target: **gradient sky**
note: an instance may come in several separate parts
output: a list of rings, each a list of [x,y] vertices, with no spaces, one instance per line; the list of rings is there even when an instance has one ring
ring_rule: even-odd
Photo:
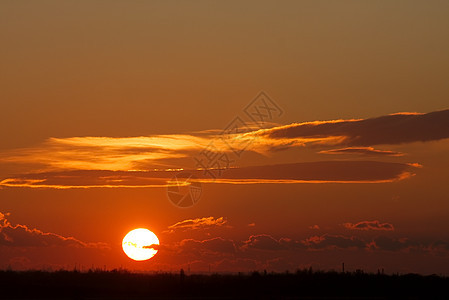
[[[306,267],[337,270],[344,261],[349,271],[359,268],[370,271],[437,273],[449,274],[449,109],[449,5],[448,1],[15,1],[1,1],[0,10],[0,268],[73,268],[75,264],[88,268],[95,266],[147,271],[189,269],[198,271],[241,271],[256,270],[283,271]],[[166,183],[181,168],[192,171],[202,183],[202,195],[195,207],[179,209],[168,200]],[[161,243],[158,255],[146,262],[132,262],[121,250],[121,240],[129,230],[143,226],[157,233]],[[229,169],[212,181],[194,162],[212,143],[218,152],[232,159]],[[262,109],[257,95],[263,90],[278,109],[258,123],[245,113],[245,107]],[[245,150],[237,156],[228,145],[235,142]],[[239,133],[227,131],[236,120],[241,120]]]

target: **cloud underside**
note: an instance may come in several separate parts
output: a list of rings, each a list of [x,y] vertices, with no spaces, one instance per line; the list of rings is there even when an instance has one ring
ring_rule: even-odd
[[[65,237],[56,233],[44,232],[38,229],[29,227],[29,226],[20,224],[12,225],[7,218],[8,214],[4,214],[0,212],[0,246],[15,247],[48,247],[52,246],[86,248],[97,248],[104,249],[109,247],[104,243],[90,243],[84,242],[73,237]]]
[[[281,126],[259,131],[256,135],[275,140],[293,141],[299,139],[315,138],[317,142],[325,142],[325,139],[335,138],[330,143],[350,147],[365,147],[375,145],[392,145],[422,141],[423,142],[449,138],[449,110],[444,110],[425,114],[411,113],[402,113],[367,119],[353,120],[340,120],[300,123]]]
[[[344,223],[343,226],[348,229],[355,230],[379,230],[392,231],[394,230],[394,226],[392,224],[388,223],[382,223],[377,220],[373,220],[375,221],[363,221],[356,223]]]
[[[397,238],[386,236],[378,236],[368,239],[356,236],[326,234],[320,235],[316,235],[300,240],[296,240],[288,238],[276,238],[267,234],[250,235],[247,240],[239,242],[219,237],[204,240],[186,239],[176,243],[164,246],[163,250],[170,255],[175,255],[190,257],[207,257],[215,259],[219,259],[225,257],[244,258],[248,255],[248,257],[260,257],[261,252],[273,253],[278,252],[285,254],[289,252],[312,251],[336,250],[340,249],[347,250],[381,251],[394,252],[405,252],[418,251],[422,253],[445,255],[449,255],[449,242],[441,240],[429,242],[414,240],[406,238]]]
[[[403,156],[404,154],[400,152],[385,150],[374,149],[373,147],[348,147],[344,148],[334,149],[320,151],[319,153],[326,154],[347,154],[351,155],[355,154],[359,155],[376,156]]]
[[[199,230],[205,230],[210,229],[214,227],[219,227],[223,226],[228,222],[222,217],[215,218],[211,216],[209,217],[198,218],[192,219],[188,219],[180,221],[174,224],[169,226],[166,232],[171,233],[176,231]]]
[[[232,161],[234,154],[249,151],[263,154],[295,148],[311,147],[319,153],[331,154],[364,155],[381,157],[390,156],[400,156],[404,154],[386,149],[376,149],[371,146],[384,145],[394,145],[421,141],[425,142],[449,138],[449,109],[425,114],[413,113],[401,113],[368,119],[316,121],[277,126],[267,129],[238,130],[234,133],[207,131],[188,134],[159,135],[130,137],[84,137],[50,138],[36,146],[0,152],[0,163],[24,167],[33,172],[73,170],[112,170],[117,171],[180,168],[190,165],[194,157],[202,158],[205,153],[227,154]]]
[[[374,183],[391,182],[404,179],[414,175],[413,171],[414,167],[410,164],[372,161],[323,161],[315,162],[232,168],[224,170],[186,170],[182,171],[176,170],[152,171],[93,171],[84,170],[61,172],[50,172],[24,175],[5,179],[0,182],[0,186],[9,187],[36,187],[69,188],[114,187],[162,187],[175,184],[182,184],[192,175],[189,182],[196,181],[210,183],[246,184],[271,183]]]
[[[377,149],[377,145],[393,145],[420,141],[424,142],[449,138],[449,109],[425,114],[415,113],[401,113],[368,119],[320,121],[297,123],[235,134],[218,134],[212,131],[180,135],[163,135],[132,137],[86,137],[52,138],[34,147],[4,151],[0,153],[0,164],[7,164],[9,169],[17,167],[19,175],[26,170],[27,175],[21,175],[0,180],[0,186],[21,187],[79,188],[100,187],[165,187],[168,181],[179,173],[180,168],[191,166],[193,158],[202,162],[211,157],[225,157],[227,161],[219,163],[197,164],[196,168],[205,168],[209,170],[186,170],[200,181],[205,182],[236,184],[281,183],[325,183],[332,182],[351,183],[364,182],[369,183],[390,182],[407,178],[413,175],[413,167],[404,163],[356,161],[326,161],[278,165],[234,168],[230,162],[237,161],[242,150],[260,153],[276,152],[296,148],[310,147],[318,153],[325,154],[353,156],[382,157],[395,157],[404,155],[404,153],[383,149]],[[216,168],[227,167],[225,171]]]

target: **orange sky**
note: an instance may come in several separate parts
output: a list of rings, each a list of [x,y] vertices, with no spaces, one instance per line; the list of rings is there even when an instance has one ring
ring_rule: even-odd
[[[449,111],[447,106],[449,67],[449,3],[442,1],[287,1],[193,2],[65,1],[15,2],[0,3],[0,109],[0,268],[72,268],[76,265],[151,271],[190,268],[194,272],[259,270],[282,271],[308,267],[337,270],[344,260],[348,270],[360,268],[370,271],[437,273],[449,274],[448,197],[449,159]],[[158,254],[148,262],[132,262],[121,250],[121,240],[130,229],[146,227],[158,234],[161,244]],[[194,207],[177,208],[167,198],[167,182],[181,170],[194,174],[203,191]],[[205,170],[206,154],[221,158]]]

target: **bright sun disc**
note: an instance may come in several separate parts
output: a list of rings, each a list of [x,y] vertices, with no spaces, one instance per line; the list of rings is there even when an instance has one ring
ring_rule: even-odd
[[[151,247],[153,245],[159,245],[159,241],[157,237],[154,233],[147,229],[143,228],[139,228],[131,231],[125,236],[123,240],[122,245],[123,250],[128,257],[134,260],[139,261],[147,260],[153,257],[158,251],[158,250]]]

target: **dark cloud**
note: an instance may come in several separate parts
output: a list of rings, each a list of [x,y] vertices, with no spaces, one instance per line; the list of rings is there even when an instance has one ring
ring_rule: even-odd
[[[410,165],[401,163],[397,163],[370,161],[319,161],[315,162],[311,162],[284,164],[235,168],[226,170],[220,180],[243,180],[252,180],[255,182],[267,180],[302,181],[310,181],[308,182],[319,181],[327,182],[344,181],[352,182],[361,181],[390,181],[400,179],[404,174],[412,169]]]
[[[379,230],[392,231],[394,230],[394,226],[392,224],[388,223],[382,223],[377,220],[373,220],[375,221],[363,221],[356,223],[345,223],[342,225],[346,228],[356,230]]]
[[[200,241],[193,239],[185,239],[180,242],[176,247],[178,251],[182,254],[192,255],[193,254],[201,255],[206,254],[210,254],[214,255],[219,254],[232,254],[236,252],[236,248],[233,241],[219,237]]]
[[[30,228],[25,225],[12,225],[6,218],[7,214],[0,213],[0,246],[19,247],[39,247],[60,246],[64,246],[96,248],[107,248],[107,245],[103,243],[87,243],[79,240],[73,237],[65,237],[54,233],[44,232],[35,228]]]
[[[288,248],[278,240],[274,239],[272,236],[265,234],[261,234],[259,235],[254,235],[250,236],[248,240],[246,240],[243,244],[242,249],[249,249],[270,250],[284,250]]]
[[[336,249],[334,248],[346,249],[353,248],[362,249],[366,248],[366,243],[361,239],[357,237],[353,236],[349,237],[340,235],[333,235],[325,234],[320,236],[313,236],[308,238],[304,240],[304,244],[310,249]]]
[[[260,131],[257,135],[267,137],[273,139],[280,139],[284,140],[283,145],[290,139],[300,139],[315,138],[322,141],[326,138],[333,137],[342,137],[339,141],[333,140],[334,144],[349,146],[368,146],[384,144],[398,144],[422,141],[422,142],[449,138],[449,110],[444,110],[424,114],[410,113],[402,113],[360,120],[342,120],[318,122],[312,122],[293,124]]]
[[[427,248],[428,251],[433,254],[440,255],[447,255],[449,252],[449,241],[439,240],[436,241],[431,243]]]
[[[424,240],[420,240],[412,239],[404,237],[400,238],[396,238],[385,236],[378,236],[371,241],[368,246],[371,251],[377,251],[400,252],[415,252],[429,254],[433,255],[448,256],[449,254],[449,242],[446,240],[438,240],[434,241]]]
[[[188,264],[195,270],[207,270],[210,266],[212,271],[259,270],[265,269],[279,271],[294,270],[303,264],[298,258],[314,255],[319,251],[327,252],[330,256],[332,252],[353,251],[370,253],[375,252],[393,252],[416,253],[443,256],[449,256],[449,243],[443,240],[431,241],[418,241],[407,238],[394,238],[386,236],[378,236],[374,238],[331,234],[315,235],[305,239],[295,239],[284,237],[278,239],[268,234],[250,235],[245,241],[237,242],[220,237],[203,240],[185,239],[180,242],[165,246],[160,248],[159,259],[164,258],[166,263],[172,264],[175,257],[177,265],[184,267]]]
[[[423,243],[419,243],[411,240],[407,238],[393,238],[385,236],[381,236],[377,237],[370,243],[369,248],[371,249],[387,251],[400,251],[409,249],[413,247],[425,247]]]
[[[327,150],[320,151],[319,153],[328,154],[355,154],[371,156],[403,156],[404,154],[400,152],[391,151],[374,149],[373,147],[348,147],[344,148]]]
[[[217,179],[211,182],[210,175],[201,170],[185,170],[184,172],[191,173],[198,181],[219,183],[240,184],[268,183],[272,182],[279,183],[287,183],[308,182],[312,183],[335,182],[390,182],[410,177],[415,166],[411,164],[373,161],[319,161],[310,162],[231,168],[217,174]],[[0,182],[0,186],[13,187],[47,187],[59,189],[70,188],[117,187],[164,187],[180,171],[176,170],[136,171],[111,171],[79,170],[78,171],[52,172],[24,175],[5,179]]]

